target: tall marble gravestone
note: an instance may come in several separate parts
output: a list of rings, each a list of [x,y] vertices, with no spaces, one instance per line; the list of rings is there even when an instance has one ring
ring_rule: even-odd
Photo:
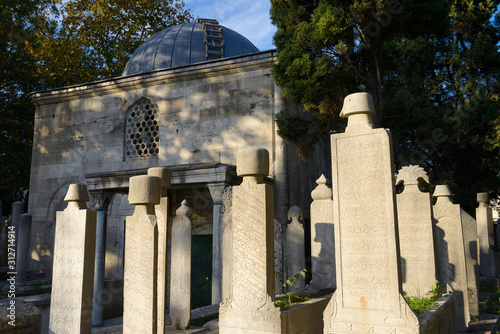
[[[466,263],[467,286],[468,292],[469,311],[472,316],[479,316],[479,302],[478,298],[480,274],[478,246],[477,231],[477,225],[475,219],[472,217],[461,208],[461,218],[464,241],[464,248]]]
[[[167,191],[171,184],[172,171],[164,167],[148,168],[148,175],[159,177],[161,180],[161,194],[160,203],[155,206],[155,213],[157,217],[158,233],[158,253],[157,276],[158,287],[157,290],[157,310],[158,314],[157,319],[158,334],[164,333],[165,327],[166,294],[167,248],[168,247],[167,236],[168,202]]]
[[[300,220],[303,218],[301,208],[294,206],[288,210],[288,219],[291,221],[288,226],[286,232],[286,252],[287,256],[286,258],[287,278],[291,277],[305,269],[305,246],[304,227]],[[303,289],[305,286],[305,277],[300,275],[293,285],[288,287],[288,291],[297,291]]]
[[[64,211],[56,213],[56,220],[54,254],[51,298],[49,322],[49,332],[59,334],[90,333],[92,322],[93,288],[96,234],[96,211],[87,209],[85,204],[90,198],[85,185],[79,184],[70,184],[65,200],[69,204]]]
[[[126,219],[125,242],[124,281],[123,333],[157,333],[157,297],[158,285],[157,281],[158,247],[158,228],[154,205],[160,204],[161,179],[155,176],[141,175],[132,177],[129,181],[129,203],[135,206],[134,214]]]
[[[324,312],[324,334],[355,333],[410,333],[415,334],[419,332],[419,321],[401,294],[401,285],[399,281],[399,259],[396,230],[396,205],[391,136],[387,129],[373,129],[372,117],[375,115],[372,97],[366,93],[356,93],[345,97],[341,117],[348,117],[348,124],[345,133],[331,135],[332,150],[333,207],[335,226],[335,244],[337,288]]]
[[[170,300],[170,317],[174,329],[185,329],[189,328],[189,322],[191,318],[191,268],[192,228],[192,224],[189,218],[192,214],[192,210],[187,205],[187,201],[183,200],[180,207],[176,210],[176,216],[173,221],[172,227],[171,256]]]
[[[397,200],[398,226],[400,248],[402,283],[403,291],[406,295],[415,296],[422,296],[436,285],[436,267],[434,243],[434,237],[432,221],[432,206],[430,193],[421,192],[418,187],[418,181],[421,179],[428,183],[429,181],[427,174],[424,169],[418,166],[409,165],[401,168],[397,174],[396,184],[404,183],[404,191],[396,196]]]
[[[488,193],[477,193],[477,200],[479,205],[476,209],[477,230],[477,234],[479,242],[480,256],[480,270],[482,275],[494,277],[495,275],[495,265],[493,248],[494,242],[494,230],[492,214],[492,210],[489,204],[489,197]]]
[[[274,284],[273,233],[273,191],[272,186],[264,182],[264,178],[269,172],[269,152],[264,149],[245,148],[237,152],[237,174],[243,177],[242,185],[233,187],[233,269],[232,292],[231,297],[219,307],[219,334],[250,334],[281,333],[281,322],[279,309],[274,306],[274,296],[275,288]]]
[[[441,283],[450,285],[453,291],[455,301],[457,320],[457,327],[458,331],[466,331],[470,320],[467,281],[467,271],[465,258],[464,237],[462,227],[460,205],[452,203],[450,199],[451,192],[448,186],[444,185],[437,185],[433,195],[437,200],[433,207],[434,217],[436,221],[435,228],[438,270],[437,276]]]
[[[330,182],[322,175],[316,182],[319,185],[312,191],[311,196],[313,200],[310,207],[311,223],[311,251],[312,275],[311,288],[317,290],[332,288],[336,288],[335,267],[335,256],[334,233],[332,190],[329,186]]]
[[[222,261],[222,301],[225,302],[227,298],[229,298],[232,287],[231,277],[232,275],[232,186],[225,188],[222,196],[221,219],[220,227],[222,231],[222,241],[221,245]]]

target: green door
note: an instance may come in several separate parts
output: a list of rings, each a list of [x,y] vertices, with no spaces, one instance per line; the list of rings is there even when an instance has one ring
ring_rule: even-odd
[[[212,265],[212,235],[192,235],[192,269],[191,292],[191,309],[193,309],[204,306],[211,305]]]

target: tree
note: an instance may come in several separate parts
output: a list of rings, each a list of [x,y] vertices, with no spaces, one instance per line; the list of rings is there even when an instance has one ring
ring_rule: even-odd
[[[304,106],[305,114],[294,114],[285,110],[277,115],[278,133],[288,141],[297,145],[299,153],[304,156],[331,131],[341,131],[346,124],[338,118],[345,95],[359,91],[369,91],[374,98],[377,114],[374,124],[392,129],[395,146],[397,168],[410,163],[419,164],[427,170],[435,183],[449,184],[455,192],[457,201],[474,206],[475,192],[490,190],[497,194],[500,189],[498,87],[500,58],[498,53],[499,33],[499,20],[493,20],[498,2],[492,1],[453,0],[423,1],[405,0],[395,1],[272,0],[271,16],[278,29],[274,37],[278,52],[278,61],[271,73],[283,90],[283,95]]]
[[[59,87],[120,76],[128,60],[134,51],[148,38],[167,27],[192,20],[190,13],[184,9],[184,3],[180,0],[141,0],[137,1],[117,0],[86,0],[66,1],[56,0],[60,5],[60,24],[56,28],[52,27],[40,32],[37,45],[33,46],[32,52],[39,60],[38,74],[44,79],[44,83],[47,88]]]
[[[36,72],[36,60],[30,53],[27,47],[36,37],[36,31],[49,23],[45,15],[51,10],[51,1],[19,0],[1,0],[0,5],[0,176],[0,198],[7,209],[7,204],[24,198],[24,190],[28,190],[33,130],[33,107],[28,97],[28,93],[39,88],[37,77],[32,74]]]

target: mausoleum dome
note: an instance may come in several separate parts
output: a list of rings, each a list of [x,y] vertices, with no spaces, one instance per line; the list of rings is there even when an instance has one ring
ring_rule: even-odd
[[[204,19],[198,19],[197,22],[186,23],[167,28],[156,34],[142,44],[134,53],[129,60],[122,74],[123,76],[144,73],[156,70],[182,66],[206,61],[258,52],[260,50],[252,44],[249,40],[240,34],[230,29],[220,25],[216,20]]]

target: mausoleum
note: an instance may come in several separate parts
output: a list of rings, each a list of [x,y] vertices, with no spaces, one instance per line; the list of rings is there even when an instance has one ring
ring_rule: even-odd
[[[267,181],[274,184],[274,217],[281,225],[286,223],[288,209],[297,204],[302,210],[307,223],[309,216],[310,194],[318,177],[331,171],[328,147],[315,149],[309,164],[296,155],[295,147],[288,145],[277,134],[275,115],[282,109],[299,110],[296,106],[284,99],[270,75],[271,66],[276,60],[276,50],[260,51],[245,37],[213,20],[200,19],[195,22],[178,25],[161,31],[141,45],[131,57],[121,77],[33,93],[31,97],[36,109],[28,212],[33,215],[29,267],[50,277],[53,257],[56,212],[65,209],[64,197],[71,183],[86,184],[92,200],[86,205],[97,209],[97,262],[101,253],[105,280],[122,280],[125,231],[125,219],[134,212],[127,199],[129,177],[146,174],[149,167],[166,167],[172,170],[172,183],[168,191],[170,225],[176,210],[185,199],[192,209],[193,259],[192,287],[193,307],[221,302],[221,267],[220,244],[222,237],[218,227],[224,187],[242,182],[236,173],[236,151],[247,146],[268,149],[270,157],[270,167]]]

